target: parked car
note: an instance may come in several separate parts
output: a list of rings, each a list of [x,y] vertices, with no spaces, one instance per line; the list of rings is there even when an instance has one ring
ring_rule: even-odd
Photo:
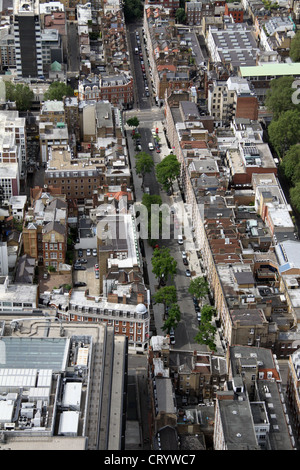
[[[197,318],[198,322],[201,322],[201,313],[199,312],[197,312]]]
[[[100,276],[99,271],[95,271],[95,278],[98,279],[99,279]]]
[[[171,344],[175,344],[175,335],[174,328],[171,328],[170,331],[170,342]]]
[[[187,258],[183,258],[183,264],[186,266],[188,266],[188,262]]]
[[[188,269],[187,268],[185,273],[187,277],[191,277],[191,271]]]
[[[94,267],[95,271],[99,271],[99,265],[97,264],[96,263]]]
[[[87,259],[82,258],[78,258],[78,260],[76,260],[80,263],[85,264],[87,263]]]
[[[154,149],[154,147],[152,143],[150,143],[152,142],[148,143],[148,146],[149,150],[153,151]]]
[[[82,258],[83,254],[83,250],[81,249],[79,249],[78,252],[78,257],[81,258]]]
[[[75,282],[74,285],[74,287],[82,287],[88,285],[84,282]]]
[[[86,267],[81,265],[76,265],[75,263],[74,268],[74,270],[86,270]]]
[[[93,251],[93,256],[97,256],[97,249],[94,248]]]
[[[182,258],[187,258],[186,252],[184,251],[182,251],[181,254],[182,254]]]
[[[87,249],[87,256],[91,256],[91,250],[89,249]]]

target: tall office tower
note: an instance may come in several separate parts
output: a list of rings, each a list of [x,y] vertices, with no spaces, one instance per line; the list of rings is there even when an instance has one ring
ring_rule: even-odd
[[[17,75],[24,77],[35,77],[43,75],[42,51],[40,22],[39,17],[39,0],[14,0],[14,15],[13,22],[14,26],[15,48]]]

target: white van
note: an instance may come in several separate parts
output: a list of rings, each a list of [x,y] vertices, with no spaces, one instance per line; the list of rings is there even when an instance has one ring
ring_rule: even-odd
[[[138,48],[135,48],[135,54],[138,54],[139,52]]]
[[[152,143],[148,143],[148,146],[149,150],[153,151],[154,149],[154,147]]]
[[[181,245],[183,244],[183,239],[182,235],[178,235],[178,244]]]

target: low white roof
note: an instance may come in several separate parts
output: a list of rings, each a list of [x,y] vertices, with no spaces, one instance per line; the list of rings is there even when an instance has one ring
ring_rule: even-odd
[[[14,409],[14,402],[10,400],[1,400],[0,403],[0,423],[8,423],[12,422],[12,418]]]
[[[81,401],[82,383],[76,382],[67,382],[65,386],[63,398],[62,403],[63,407],[69,407],[71,406],[78,407],[79,409]]]
[[[61,414],[58,433],[60,435],[77,434],[79,418],[79,412],[75,411],[66,411]]]

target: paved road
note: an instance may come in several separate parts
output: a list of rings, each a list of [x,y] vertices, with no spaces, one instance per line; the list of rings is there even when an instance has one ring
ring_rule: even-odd
[[[155,98],[153,92],[151,80],[151,72],[149,67],[145,43],[143,39],[142,28],[142,24],[132,24],[128,26],[128,40],[130,57],[132,65],[133,65],[132,70],[135,87],[134,86],[136,108],[139,110],[149,110],[155,103]],[[139,44],[143,55],[140,59],[140,55],[135,53],[135,49]],[[143,77],[143,72],[141,66],[141,58],[143,61],[145,69],[146,78]],[[146,96],[145,81],[149,89],[149,97]],[[140,44],[137,41],[136,32],[138,32]]]
[[[136,85],[135,97],[136,107],[124,113],[124,123],[131,117],[137,116],[139,120],[139,132],[141,136],[141,146],[143,151],[152,154],[155,164],[159,163],[164,157],[170,153],[163,130],[164,113],[162,109],[156,106],[152,91],[150,70],[148,65],[145,47],[142,36],[141,27],[135,25],[130,27],[128,34],[131,59],[133,64],[133,74]],[[201,346],[195,342],[195,336],[197,332],[198,322],[192,299],[188,292],[190,278],[186,277],[181,252],[184,248],[188,252],[189,266],[196,276],[202,273],[193,243],[183,246],[179,246],[175,237],[172,226],[171,237],[163,241],[163,245],[170,248],[171,254],[177,262],[178,270],[174,280],[178,295],[178,302],[181,312],[182,319],[178,325],[175,332],[176,343],[173,348],[188,350],[194,349],[206,351],[206,346]],[[162,202],[183,211],[183,204],[179,190],[176,184],[174,196],[169,196],[162,190],[157,182],[154,168],[152,172],[144,176],[144,188],[149,186],[150,194],[159,194],[162,198]],[[131,129],[125,126],[135,191],[135,199],[137,203],[141,202],[143,194],[142,179],[137,176],[135,170],[135,157],[136,153],[134,142],[131,136]],[[157,281],[152,273],[151,259],[153,251],[145,240],[144,244],[149,286],[153,296],[157,288]],[[136,38],[136,29],[139,33],[148,84],[151,93],[148,99],[146,96],[139,55],[134,53],[134,49],[137,45]],[[164,334],[162,329],[163,323],[163,305],[153,305],[156,330],[157,334]],[[151,130],[158,128],[162,153],[148,150],[148,143],[153,141]]]
[[[67,33],[68,37],[67,46],[67,68],[69,77],[73,75],[78,75],[80,69],[79,46],[78,35],[77,22],[69,21],[67,23]]]

